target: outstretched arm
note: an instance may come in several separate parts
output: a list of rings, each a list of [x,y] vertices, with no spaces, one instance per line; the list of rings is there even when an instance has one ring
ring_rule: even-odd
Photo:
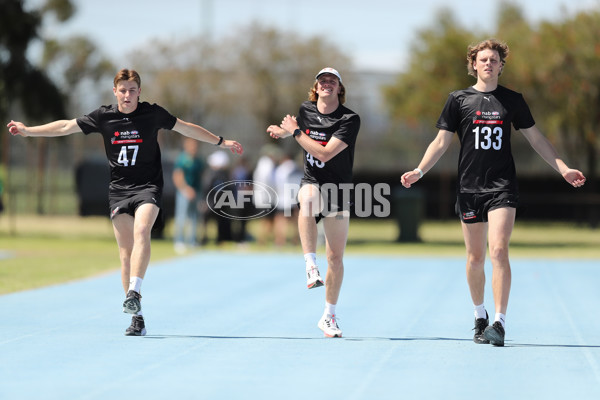
[[[416,170],[405,172],[401,177],[401,182],[404,187],[409,188],[421,178],[423,173],[424,174],[429,171],[437,162],[446,151],[451,143],[454,133],[446,130],[439,130],[438,134],[428,147]]]
[[[75,119],[70,120],[59,120],[43,125],[28,127],[21,122],[11,120],[7,125],[9,132],[13,135],[19,135],[25,137],[29,136],[40,137],[52,137],[69,135],[73,133],[81,131]]]
[[[199,141],[210,143],[216,145],[220,142],[220,137],[214,134],[202,127],[198,125],[184,121],[178,118],[177,121],[173,129],[174,130],[186,136]],[[242,154],[243,152],[243,147],[237,141],[229,140],[223,140],[219,146],[221,147],[230,149],[233,153]]]
[[[585,176],[578,170],[569,168],[558,155],[555,149],[545,136],[540,131],[535,125],[527,129],[521,129],[521,131],[532,147],[551,167],[561,174],[568,183],[575,187],[579,187],[583,186],[586,180]]]

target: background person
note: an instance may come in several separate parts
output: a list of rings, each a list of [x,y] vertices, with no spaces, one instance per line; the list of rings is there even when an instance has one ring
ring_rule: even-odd
[[[267,186],[275,190],[275,169],[281,153],[280,149],[275,145],[268,143],[261,148],[261,155],[257,161],[252,176],[253,183],[263,186]],[[274,240],[274,213],[272,212],[263,216],[258,220],[260,225],[257,241],[260,245],[264,245],[270,242],[272,237]],[[253,199],[254,208],[267,208],[272,209],[274,199],[271,198],[265,190],[260,190],[254,192]]]
[[[217,235],[215,239],[217,246],[226,241],[233,241],[232,224],[232,220],[214,211],[216,206],[213,196],[208,196],[212,189],[218,186],[230,181],[230,162],[229,157],[225,151],[217,150],[209,155],[207,159],[209,169],[207,176],[206,194],[208,205],[210,209],[206,212],[205,219],[205,225],[211,220],[215,220],[217,225]],[[219,206],[219,210],[231,216],[233,211],[229,205],[225,204]],[[208,236],[204,241],[208,242]],[[207,229],[205,229],[206,234],[208,235]]]
[[[197,230],[198,228],[200,200],[202,191],[202,176],[205,166],[203,160],[198,157],[198,141],[191,138],[185,138],[183,142],[183,150],[178,156],[175,162],[172,177],[176,190],[174,224],[174,246],[177,253],[185,253],[187,249],[197,246]]]
[[[297,192],[303,175],[297,164],[287,152],[282,152],[282,156],[274,171],[274,188],[277,194],[278,202],[274,214],[274,242],[276,246],[283,246],[287,244],[288,240],[290,224],[297,224],[298,211],[297,202]],[[296,233],[291,240],[292,243],[298,243],[299,237],[296,229]]]
[[[233,213],[236,217],[231,220],[233,240],[242,246],[247,242],[253,240],[247,229],[247,221],[251,218],[253,211],[253,204],[250,202],[244,202],[242,207],[236,208]],[[248,167],[247,160],[243,157],[239,157],[231,172],[231,179],[237,183],[234,189],[252,192],[252,176],[250,168]]]

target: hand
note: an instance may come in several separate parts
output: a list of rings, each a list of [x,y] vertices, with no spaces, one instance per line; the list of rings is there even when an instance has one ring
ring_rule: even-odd
[[[271,125],[267,128],[266,132],[270,134],[271,137],[275,139],[284,138],[291,135],[290,133],[285,130],[281,127],[276,125]]]
[[[420,178],[420,176],[419,172],[413,170],[405,173],[401,176],[401,182],[404,187],[409,188],[410,188],[412,184],[416,183]]]
[[[290,116],[289,114],[285,116],[280,127],[286,131],[291,135],[295,130],[299,128],[298,125],[297,121],[295,116]]]
[[[585,176],[578,170],[574,169],[568,169],[563,175],[564,179],[573,186],[577,188],[583,186],[586,180]]]
[[[27,136],[25,132],[26,128],[26,126],[22,123],[11,120],[11,122],[7,124],[10,133],[14,136],[19,135],[25,137]]]
[[[232,153],[242,154],[243,152],[243,148],[241,144],[236,141],[232,140],[224,140],[220,147],[226,148],[230,149]]]
[[[196,192],[192,187],[188,186],[186,186],[182,191],[183,194],[187,200],[191,201],[195,199],[196,197]]]

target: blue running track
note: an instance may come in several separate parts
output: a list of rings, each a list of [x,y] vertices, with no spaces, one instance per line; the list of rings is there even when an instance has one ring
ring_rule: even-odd
[[[462,258],[434,258],[345,256],[346,274],[338,309],[343,339],[325,339],[316,326],[324,308],[324,288],[306,290],[302,255],[298,254],[273,254],[202,252],[191,256],[151,265],[143,285],[143,307],[148,333],[144,338],[123,336],[131,318],[120,309],[124,297],[118,272],[88,280],[19,293],[0,296],[0,400],[49,399],[245,399],[379,399],[600,399],[600,261],[513,259],[513,283],[507,318],[506,346],[502,348],[472,343],[473,314]],[[493,320],[490,265],[485,265],[489,277],[485,303]]]

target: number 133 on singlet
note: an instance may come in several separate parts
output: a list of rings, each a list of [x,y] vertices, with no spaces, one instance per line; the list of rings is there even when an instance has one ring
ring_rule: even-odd
[[[477,126],[476,128],[471,131],[475,134],[475,149],[477,150],[481,149],[486,150],[492,149],[496,150],[500,150],[502,147],[502,141],[503,131],[502,127],[497,126],[492,128],[488,126],[481,127]]]

